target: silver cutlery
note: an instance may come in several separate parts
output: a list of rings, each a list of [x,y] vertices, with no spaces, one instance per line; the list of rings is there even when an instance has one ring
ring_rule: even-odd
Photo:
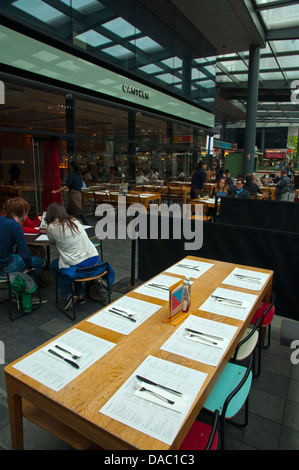
[[[181,264],[177,264],[178,267],[182,267],[188,269],[190,269],[198,271],[200,270],[200,268],[193,266],[180,263]]]
[[[224,338],[214,335],[203,332],[202,332],[188,328],[185,328],[185,330],[191,333],[208,337],[219,341],[223,341],[224,339]]]
[[[146,391],[152,394],[158,398],[168,403],[169,404],[173,405],[175,402],[157,393],[152,391],[145,387],[140,383],[136,381],[135,384],[135,388],[139,391]]]
[[[56,348],[71,355],[72,359],[74,359],[75,360],[80,358],[81,356],[82,355],[77,355],[72,353],[72,352],[67,350],[67,349],[64,348],[59,345],[56,344],[55,347]]]
[[[139,375],[136,375],[137,379],[138,379],[148,384],[153,385],[160,388],[165,389],[165,390],[178,396],[183,396],[183,393],[165,386],[152,381]]]
[[[123,313],[127,315],[128,316],[134,316],[134,313],[130,313],[129,311],[121,309],[117,307],[112,306],[111,308],[116,311],[120,313]]]
[[[59,354],[55,351],[51,349],[48,349],[48,352],[57,357],[61,359],[73,367],[79,369],[79,365],[73,361]]]
[[[147,283],[147,287],[154,288],[154,289],[158,289],[162,290],[169,291],[169,288],[165,286],[153,283],[149,283],[148,285]]]
[[[244,280],[249,282],[260,283],[262,282],[260,278],[253,277],[239,274],[235,274],[233,275],[239,279]]]
[[[128,314],[121,313],[113,309],[108,309],[107,311],[110,313],[121,316],[122,317],[133,322],[136,322],[136,319],[132,318],[133,317],[126,315]]]
[[[227,305],[233,306],[241,308],[246,308],[242,306],[242,302],[232,299],[222,297],[213,295],[211,295],[211,299],[212,297],[216,302],[223,303]]]

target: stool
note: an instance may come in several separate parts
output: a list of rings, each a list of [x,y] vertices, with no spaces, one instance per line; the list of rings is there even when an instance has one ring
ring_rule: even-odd
[[[102,263],[89,267],[79,268],[75,271],[80,275],[80,272],[83,277],[71,278],[71,282],[72,290],[71,288],[72,306],[72,314],[70,314],[65,310],[61,308],[58,303],[58,289],[57,276],[56,279],[56,306],[58,310],[59,310],[72,320],[75,320],[76,316],[75,311],[75,304],[74,300],[75,290],[75,282],[87,282],[95,280],[102,278],[106,275],[106,279],[105,280],[107,285],[103,287],[107,290],[108,296],[108,303],[111,303],[110,292],[111,289],[109,283],[109,272],[108,274],[109,267],[108,263]],[[92,274],[88,276],[88,273],[91,273],[99,268],[104,268],[103,272],[96,275],[92,275]],[[86,276],[82,275],[86,272]]]

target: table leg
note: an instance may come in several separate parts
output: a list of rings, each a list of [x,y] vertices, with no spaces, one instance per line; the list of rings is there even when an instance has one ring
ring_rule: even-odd
[[[13,450],[23,450],[24,446],[23,439],[23,432],[22,409],[22,401],[21,397],[16,392],[14,384],[12,380],[6,375],[7,397],[9,413],[11,434],[11,441]]]

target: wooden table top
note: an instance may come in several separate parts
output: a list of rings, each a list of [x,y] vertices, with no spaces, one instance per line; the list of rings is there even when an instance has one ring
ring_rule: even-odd
[[[180,445],[241,338],[245,329],[262,299],[269,300],[271,294],[273,271],[243,266],[217,261],[198,258],[190,256],[189,259],[212,263],[212,267],[197,279],[193,279],[190,314],[232,325],[237,327],[236,334],[217,367],[212,366],[171,353],[160,348],[175,331],[176,327],[163,322],[168,313],[168,302],[131,291],[127,296],[147,301],[162,306],[159,310],[128,335],[123,335],[85,320],[72,327],[117,344],[112,349],[58,392],[52,390],[19,371],[14,366],[20,359],[8,365],[5,369],[7,383],[8,399],[11,407],[17,394],[34,403],[43,410],[50,412],[53,417],[67,424],[92,441],[107,449],[123,449],[160,450],[177,449]],[[171,446],[107,416],[99,412],[101,408],[149,355],[207,373],[207,377]],[[242,321],[197,310],[218,286],[257,295],[257,298],[246,320]],[[268,279],[260,292],[220,284],[236,266],[251,270],[269,274]],[[177,279],[183,277],[163,272]],[[12,412],[19,411],[17,406]]]

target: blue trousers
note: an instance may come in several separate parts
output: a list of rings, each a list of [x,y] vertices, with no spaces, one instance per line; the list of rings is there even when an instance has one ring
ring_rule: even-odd
[[[18,254],[13,254],[14,259],[13,262],[6,266],[6,270],[9,272],[20,272],[24,271],[25,268],[26,270],[25,264],[22,257]],[[32,256],[32,267],[36,269],[35,274],[36,272],[36,278],[37,278],[41,270],[44,266],[45,265],[45,261],[42,257]]]
[[[58,287],[62,297],[66,300],[72,292],[72,279],[68,276],[61,273],[59,266],[59,259],[57,258],[52,261],[50,267],[52,272],[54,276],[57,280]],[[99,257],[95,256],[73,266],[80,267],[85,267],[92,266],[99,261]],[[85,293],[84,284],[83,282],[74,282],[75,290],[76,295],[83,295],[83,297]]]

